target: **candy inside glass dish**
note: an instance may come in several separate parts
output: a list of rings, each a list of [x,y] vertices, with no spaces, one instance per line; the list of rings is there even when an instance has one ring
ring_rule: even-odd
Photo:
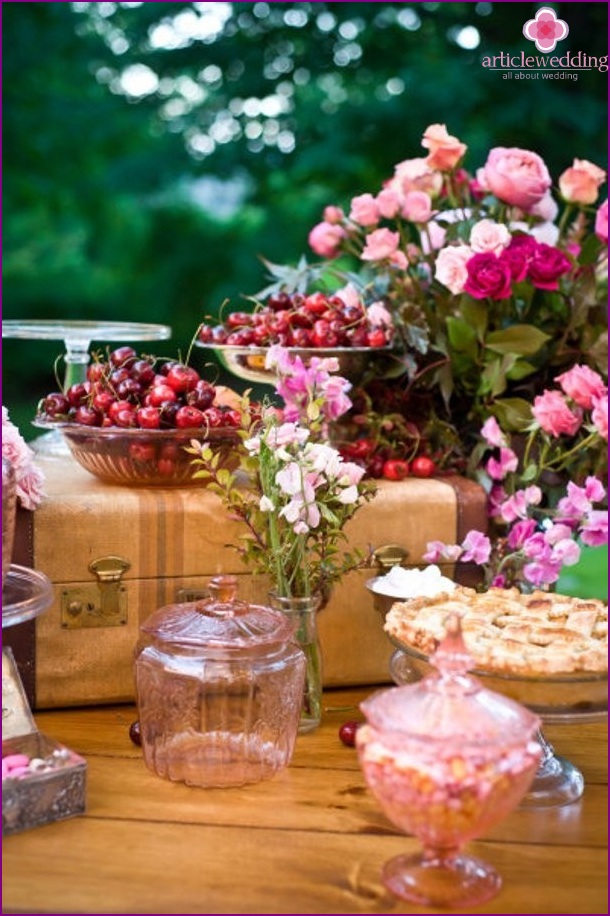
[[[219,456],[219,467],[234,468],[234,449],[238,436],[236,429],[228,427],[213,428],[148,430],[135,428],[101,427],[88,427],[73,423],[52,422],[39,419],[34,421],[34,425],[44,429],[58,428],[65,438],[75,460],[87,471],[105,482],[133,486],[204,486],[206,482],[193,477],[192,456],[186,450],[191,440],[206,441]]]
[[[392,346],[378,348],[364,347],[307,348],[289,347],[282,348],[293,357],[299,356],[307,366],[313,357],[321,359],[334,358],[338,363],[337,374],[355,384],[359,383],[369,372],[382,372],[384,367],[389,365],[392,358]],[[213,344],[196,341],[196,346],[213,353],[222,367],[238,378],[254,383],[274,385],[276,381],[276,371],[266,367],[266,358],[270,348],[259,346],[245,346]]]
[[[461,636],[459,615],[452,615],[447,622],[447,634],[431,660],[434,670],[417,683],[378,692],[361,704],[367,721],[356,733],[356,743],[365,779],[387,817],[403,832],[415,835],[423,844],[423,852],[398,856],[386,863],[381,876],[386,887],[398,896],[421,905],[453,908],[478,905],[496,894],[502,884],[499,874],[488,864],[462,851],[465,843],[483,834],[516,807],[534,777],[542,751],[535,737],[540,719],[520,705],[487,689],[467,673],[472,663]]]

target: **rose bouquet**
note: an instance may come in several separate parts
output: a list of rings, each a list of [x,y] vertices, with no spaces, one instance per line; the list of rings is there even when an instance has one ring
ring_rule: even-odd
[[[347,277],[367,301],[383,303],[392,316],[399,343],[395,375],[402,376],[403,411],[422,426],[449,421],[457,430],[463,454],[467,455],[482,421],[491,414],[509,431],[521,429],[528,422],[530,401],[548,386],[555,374],[585,362],[598,372],[607,372],[607,326],[605,310],[607,291],[607,201],[594,209],[607,174],[592,162],[577,159],[559,176],[557,190],[540,155],[520,148],[494,148],[473,176],[462,167],[467,146],[438,124],[427,127],[422,140],[428,156],[404,160],[376,193],[362,193],[351,200],[347,213],[335,204],[325,208],[323,221],[310,230],[309,244],[325,261],[311,266],[312,279]],[[383,391],[375,409],[384,412]]]
[[[17,500],[22,507],[28,510],[36,510],[43,497],[44,474],[34,461],[34,453],[28,445],[16,427],[9,418],[8,410],[2,405],[2,456],[12,465],[15,477],[15,490]]]
[[[344,526],[362,504],[373,496],[372,485],[362,480],[365,471],[359,465],[345,460],[327,440],[327,425],[350,407],[348,381],[330,373],[337,370],[337,360],[313,358],[308,366],[279,346],[269,348],[266,365],[277,373],[277,391],[285,401],[283,410],[268,406],[253,410],[246,393],[242,405],[243,421],[238,448],[239,470],[236,474],[218,467],[214,455],[205,444],[193,442],[189,450],[194,456],[195,476],[207,479],[209,487],[220,495],[231,516],[243,522],[247,529],[239,549],[245,562],[256,572],[267,574],[276,594],[289,599],[315,595],[327,598],[334,582],[364,561],[360,552],[341,552],[340,545],[345,539]]]
[[[489,492],[489,511],[496,534],[493,540],[478,530],[470,530],[461,544],[429,543],[425,559],[430,562],[442,560],[475,564],[484,570],[483,586],[548,587],[558,580],[563,567],[576,564],[580,560],[581,545],[596,546],[608,544],[608,517],[605,509],[606,492],[601,479],[607,476],[608,390],[601,376],[586,366],[579,365],[558,376],[554,388],[546,390],[535,398],[526,435],[518,440],[518,451],[493,416],[481,428],[481,442],[473,454],[474,473]],[[566,485],[561,482],[566,473],[570,479]]]

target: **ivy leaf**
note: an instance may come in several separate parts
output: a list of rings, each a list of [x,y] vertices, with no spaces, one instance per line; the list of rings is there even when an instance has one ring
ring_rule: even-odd
[[[535,355],[540,350],[544,343],[550,339],[549,335],[530,325],[521,324],[510,327],[503,330],[491,332],[487,337],[485,343],[487,348],[499,353],[515,354],[521,356]]]

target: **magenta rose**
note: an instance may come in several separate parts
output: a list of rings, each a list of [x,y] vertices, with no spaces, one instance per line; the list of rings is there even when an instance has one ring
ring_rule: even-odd
[[[544,197],[552,182],[544,161],[534,152],[517,148],[497,147],[491,150],[481,176],[483,186],[487,188],[500,200],[512,206],[518,207],[526,212]]]
[[[557,290],[559,286],[558,281],[560,277],[570,272],[572,268],[572,263],[558,248],[542,243],[538,243],[529,262],[528,269],[528,275],[535,287],[548,290]]]
[[[473,256],[466,264],[468,275],[464,288],[465,292],[477,299],[490,298],[496,300],[509,298],[511,294],[511,285],[512,277],[510,265],[492,253],[481,253]]]

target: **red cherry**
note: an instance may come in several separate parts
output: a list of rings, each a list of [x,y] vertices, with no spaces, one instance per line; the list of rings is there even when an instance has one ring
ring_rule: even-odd
[[[179,408],[175,416],[175,423],[176,427],[181,429],[198,428],[202,427],[205,422],[205,413],[195,407],[186,405]]]
[[[408,462],[401,459],[387,459],[383,466],[383,477],[387,479],[396,481],[405,479],[409,473],[409,466]]]
[[[203,411],[212,406],[214,402],[216,391],[213,385],[206,380],[200,379],[192,390],[188,391],[186,395],[186,403]]]
[[[70,408],[70,403],[67,397],[63,394],[59,392],[53,392],[45,397],[42,404],[42,408],[44,412],[48,417],[53,418],[67,415]]]
[[[74,384],[67,389],[66,396],[71,406],[76,407],[86,403],[91,392],[91,382],[83,382]]]
[[[74,415],[74,421],[80,425],[98,427],[102,425],[103,415],[100,411],[86,405],[81,405],[76,408]]]
[[[156,385],[147,393],[147,401],[149,406],[159,407],[166,402],[175,402],[178,398],[177,393],[167,384],[163,385]]]
[[[192,391],[200,380],[199,373],[192,367],[180,364],[175,364],[169,370],[166,377],[167,384],[177,393]]]
[[[117,399],[115,395],[110,391],[106,390],[97,391],[93,396],[92,401],[92,406],[101,411],[102,413],[107,414],[111,406]]]
[[[131,346],[124,346],[119,348],[118,348],[111,352],[109,357],[110,361],[114,366],[119,367],[132,363],[137,357],[136,351]]]
[[[212,406],[203,412],[204,418],[204,424],[212,428],[216,428],[223,425],[223,412],[220,408]]]
[[[137,409],[136,416],[137,425],[143,429],[156,429],[160,428],[161,422],[161,415],[160,408],[152,406],[145,406]]]
[[[341,725],[338,732],[340,740],[347,746],[351,747],[355,747],[356,734],[362,723],[352,720],[348,720]]]
[[[411,471],[414,476],[421,478],[427,478],[433,476],[436,471],[436,466],[432,459],[426,456],[418,456],[411,462]]]
[[[133,744],[139,747],[142,743],[140,724],[139,719],[130,724],[129,731],[129,737]]]
[[[377,348],[386,346],[388,342],[385,332],[379,328],[375,328],[367,334],[368,346],[373,348]]]
[[[131,376],[143,386],[147,386],[153,383],[155,376],[155,371],[153,365],[148,360],[140,359],[135,361],[130,368]]]
[[[153,462],[156,456],[156,448],[153,443],[133,442],[129,446],[129,457],[135,462],[143,464],[147,464]]]

